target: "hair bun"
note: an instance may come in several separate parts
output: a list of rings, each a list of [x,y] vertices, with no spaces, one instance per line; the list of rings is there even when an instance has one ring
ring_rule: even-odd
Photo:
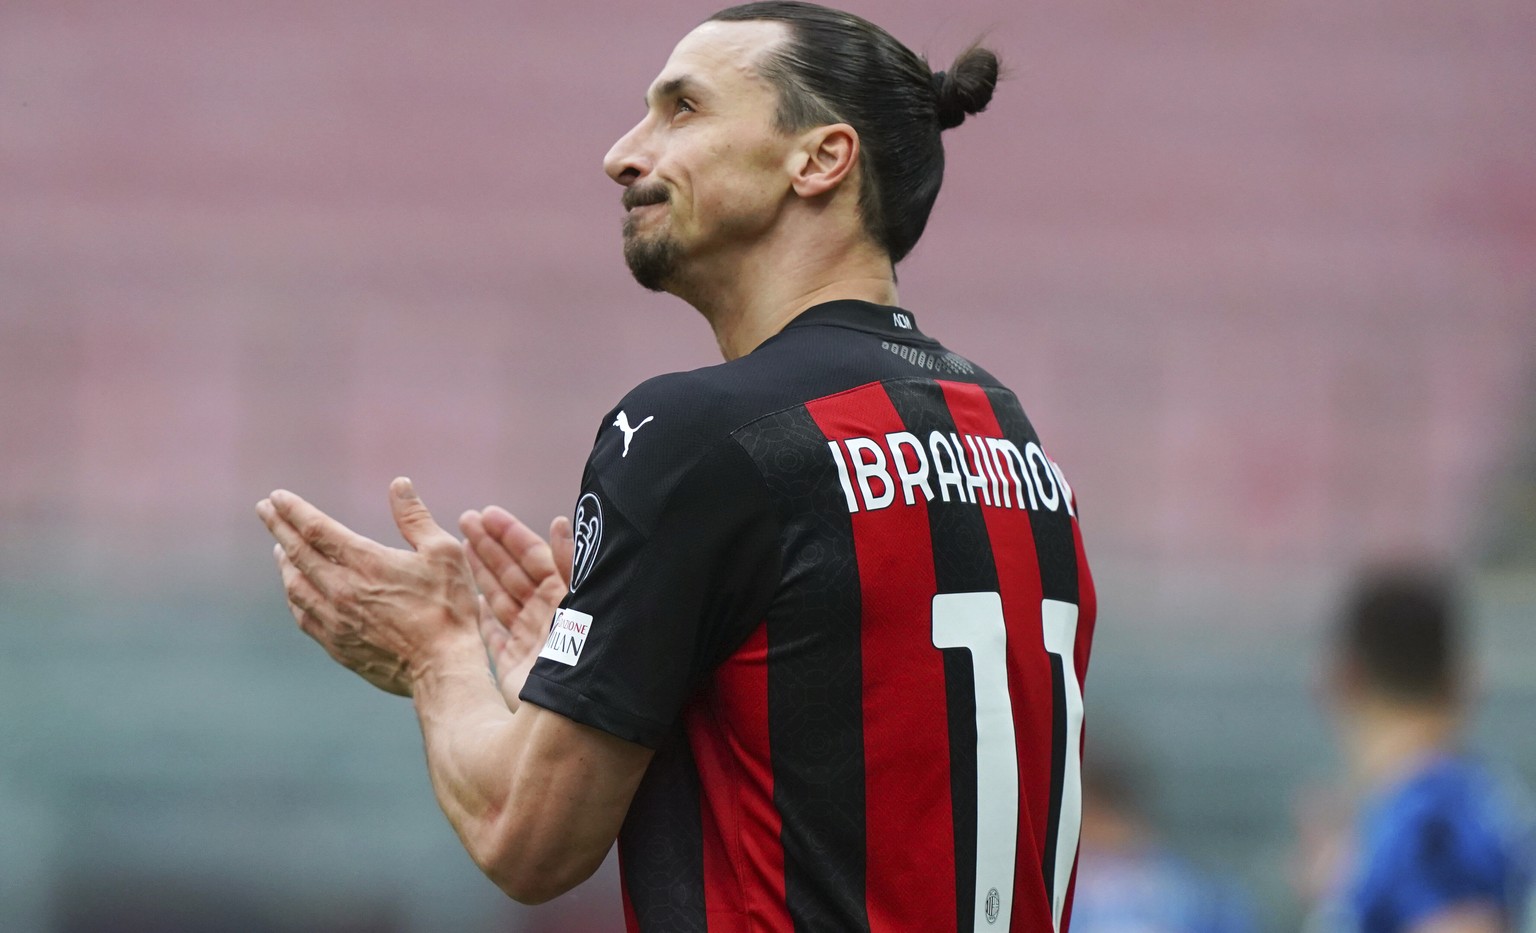
[[[936,95],[936,110],[940,128],[945,130],[961,125],[968,115],[979,113],[986,109],[993,95],[999,72],[998,58],[992,51],[976,44],[959,54],[948,70],[940,70],[933,73],[932,82]]]

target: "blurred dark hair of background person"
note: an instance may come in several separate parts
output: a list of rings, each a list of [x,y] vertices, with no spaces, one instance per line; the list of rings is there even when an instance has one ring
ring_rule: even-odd
[[[1524,790],[1466,747],[1462,738],[1476,699],[1458,587],[1450,572],[1436,566],[1402,563],[1369,568],[1358,576],[1334,623],[1324,670],[1324,699],[1331,715],[1347,775],[1342,795],[1353,818],[1339,821],[1339,808],[1314,814],[1314,825],[1303,828],[1305,870],[1322,882],[1308,930],[1377,933],[1496,933],[1520,929],[1536,865],[1536,836]]]
[[[1236,885],[1202,870],[1163,844],[1148,812],[1149,783],[1147,765],[1123,742],[1096,732],[1086,751],[1083,778],[1083,818],[1072,924],[1072,933],[1252,933],[1256,928],[1249,896]]]

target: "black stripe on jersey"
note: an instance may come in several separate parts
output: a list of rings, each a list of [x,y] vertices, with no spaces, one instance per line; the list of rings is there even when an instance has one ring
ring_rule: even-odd
[[[765,483],[783,505],[784,527],[783,586],[767,616],[768,664],[768,719],[775,802],[782,820],[786,905],[797,931],[867,931],[865,792],[861,630],[845,621],[860,618],[861,600],[851,518],[822,432],[804,405],[752,423],[736,433],[737,441],[758,464]],[[811,866],[840,868],[840,877],[813,877]],[[819,580],[828,585],[813,589],[806,583]]]
[[[943,649],[950,742],[950,754],[955,850],[957,930],[974,929],[977,812],[976,709],[973,659],[968,648]],[[987,528],[979,505],[947,503],[937,496],[927,504],[937,593],[996,592],[1000,588]],[[886,382],[885,389],[906,428],[926,444],[930,433],[937,430],[947,438],[957,430],[940,386],[933,381],[901,381]]]
[[[1056,488],[1061,503],[1055,512],[1042,508],[1030,513],[1043,597],[1077,605],[1081,597],[1074,535],[1065,492],[1052,474],[1041,478],[1042,485],[1048,483]],[[1042,870],[1046,891],[1055,892],[1054,877],[1064,778],[1065,758],[1053,753],[1050,806]],[[985,392],[1005,436],[1039,442],[1038,436],[1014,396],[1003,388],[987,387]],[[1053,749],[1065,749],[1067,741],[1065,663],[1074,663],[1072,656],[1051,655],[1053,686]]]
[[[670,733],[644,776],[629,809],[618,840],[626,891],[642,933],[707,933],[703,859],[702,822],[697,771],[686,736],[679,727]]]

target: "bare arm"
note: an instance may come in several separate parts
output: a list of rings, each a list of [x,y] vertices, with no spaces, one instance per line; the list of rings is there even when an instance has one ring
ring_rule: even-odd
[[[483,651],[475,643],[455,662],[447,662],[415,681],[413,694],[424,737],[428,767],[438,801],[477,865],[510,896],[525,903],[540,903],[569,890],[592,875],[609,851],[653,752],[526,702],[510,714],[499,690],[486,675]]]
[[[397,479],[389,488],[393,517],[412,550],[388,548],[351,531],[296,495],[278,490],[256,509],[278,543],[275,550],[291,610],[300,627],[339,662],[382,689],[413,697],[424,736],[428,766],[438,801],[476,863],[510,896],[531,903],[553,898],[588,877],[609,850],[652,753],[648,748],[614,738],[527,703],[515,715],[490,677],[478,628],[480,615],[471,572],[459,542],[434,522],[407,480]]]

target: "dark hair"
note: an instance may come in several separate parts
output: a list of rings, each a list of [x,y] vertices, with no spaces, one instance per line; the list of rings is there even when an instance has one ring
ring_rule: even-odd
[[[779,21],[788,25],[791,37],[760,66],[763,74],[779,91],[778,127],[786,133],[838,122],[850,124],[860,138],[862,179],[859,206],[866,228],[895,264],[905,257],[921,237],[942,182],[945,158],[939,134],[988,106],[998,77],[998,59],[990,50],[974,45],[960,54],[948,71],[933,72],[924,60],[879,27],[853,14],[794,0],[765,0],[727,8],[709,18],[713,21]]]
[[[1411,565],[1377,567],[1362,574],[1347,598],[1338,624],[1337,639],[1345,658],[1356,665],[1368,687],[1394,700],[1416,703],[1440,703],[1455,698],[1462,651],[1454,585],[1448,574],[1433,568]]]

